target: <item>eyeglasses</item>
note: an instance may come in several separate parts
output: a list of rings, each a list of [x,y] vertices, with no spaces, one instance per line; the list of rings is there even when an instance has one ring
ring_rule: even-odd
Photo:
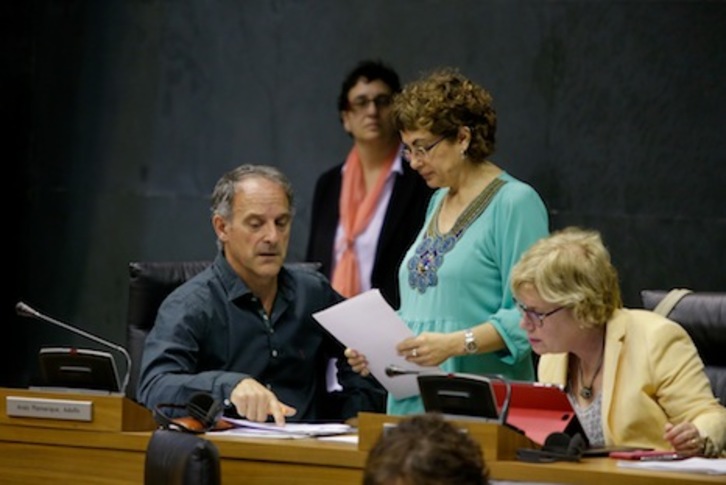
[[[556,308],[548,312],[538,312],[531,309],[520,303],[517,303],[518,308],[523,315],[527,321],[539,327],[543,326],[545,318],[546,318],[558,312],[567,307],[561,306]]]
[[[352,111],[357,112],[361,112],[367,109],[370,103],[373,103],[377,109],[385,108],[391,105],[392,101],[392,96],[387,94],[382,94],[373,98],[369,98],[362,96],[356,98],[349,102],[349,107]]]
[[[405,145],[402,151],[402,155],[405,160],[410,163],[415,159],[418,160],[422,160],[426,161],[429,157],[432,150],[442,141],[447,138],[447,135],[444,135],[432,143],[426,146],[415,146],[411,148]]]

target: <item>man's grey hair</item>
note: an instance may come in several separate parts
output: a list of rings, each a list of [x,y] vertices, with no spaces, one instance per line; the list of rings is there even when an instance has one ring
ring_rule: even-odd
[[[211,209],[212,215],[218,215],[226,220],[230,219],[232,212],[232,206],[237,184],[246,178],[255,177],[261,177],[279,185],[283,189],[288,200],[291,213],[294,213],[294,199],[292,186],[289,180],[281,171],[274,167],[270,166],[245,164],[237,167],[223,175],[216,184],[211,197]]]

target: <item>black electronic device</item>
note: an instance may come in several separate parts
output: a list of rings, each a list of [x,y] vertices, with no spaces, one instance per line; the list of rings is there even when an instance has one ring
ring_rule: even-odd
[[[500,381],[506,388],[508,382],[500,376],[488,376],[459,373],[430,373],[419,373],[417,378],[424,409],[428,412],[437,412],[447,415],[462,417],[477,418],[505,424],[508,410],[508,399],[506,399],[502,406],[498,406],[495,393],[492,386],[492,380]]]
[[[582,434],[577,433],[572,436],[561,432],[554,432],[548,435],[540,449],[526,448],[521,448],[517,449],[516,454],[517,460],[534,463],[551,463],[557,461],[580,461],[584,451],[587,447],[587,443]]]
[[[41,349],[39,353],[39,364],[43,387],[82,389],[105,391],[112,393],[117,393],[121,391],[121,387],[115,361],[110,353],[96,350],[65,347],[47,347]]]
[[[153,410],[154,419],[162,428],[193,433],[204,433],[208,431],[229,429],[234,426],[225,421],[221,420],[225,407],[224,402],[217,400],[208,393],[201,392],[193,395],[187,404],[183,405],[175,404],[157,404]],[[184,410],[184,415],[173,417],[170,412]]]
[[[59,380],[45,381],[44,385],[51,387],[77,387],[82,381],[85,389],[107,389],[111,392],[120,392],[125,394],[131,372],[131,359],[127,350],[121,346],[83,330],[45,315],[39,312],[23,302],[18,302],[15,308],[19,316],[35,318],[52,324],[101,344],[122,354],[126,361],[126,369],[122,384],[118,386],[118,377],[116,377],[116,384],[112,383],[116,367],[110,354],[86,349],[63,348],[63,352],[58,352],[56,347],[55,352],[41,350],[40,354],[41,364],[41,372],[46,372],[46,377]],[[78,366],[73,377],[69,371],[74,369],[60,369],[61,364],[66,367],[74,365],[67,360],[69,359],[77,365],[83,360],[83,364]],[[68,383],[78,383],[72,386],[62,385],[63,382]],[[110,358],[113,363],[108,363]],[[114,391],[114,387],[119,388]],[[90,385],[94,387],[86,387]]]

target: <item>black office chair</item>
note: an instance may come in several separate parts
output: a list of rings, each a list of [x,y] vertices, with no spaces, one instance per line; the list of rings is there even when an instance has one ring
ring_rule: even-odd
[[[221,474],[220,457],[217,447],[211,442],[197,435],[171,430],[160,429],[153,432],[146,451],[144,474],[144,485],[221,485]]]
[[[694,292],[681,297],[666,317],[682,325],[692,339],[703,361],[705,369],[715,395],[722,404],[726,404],[726,338],[726,292]],[[644,309],[653,310],[664,299],[669,292],[665,290],[641,290],[641,296]]]
[[[154,325],[158,309],[164,299],[177,287],[209,266],[212,261],[171,261],[167,262],[129,262],[129,289],[127,313],[127,347],[132,361],[131,372],[126,394],[130,398],[135,400],[144,345],[147,334]]]

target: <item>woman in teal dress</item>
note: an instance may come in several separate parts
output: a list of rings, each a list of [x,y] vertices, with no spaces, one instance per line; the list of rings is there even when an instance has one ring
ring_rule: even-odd
[[[432,188],[438,188],[431,200],[423,228],[399,267],[401,305],[398,312],[416,336],[399,343],[396,350],[408,360],[423,366],[440,366],[444,371],[480,374],[500,374],[513,380],[534,380],[534,372],[531,351],[525,332],[518,326],[521,316],[514,302],[509,283],[510,271],[521,255],[535,242],[548,234],[548,215],[543,201],[532,187],[508,174],[489,160],[495,149],[496,114],[488,92],[453,69],[443,69],[408,85],[394,100],[392,114],[404,144],[404,157]],[[419,396],[398,400],[389,395],[388,414],[411,414],[424,411]],[[354,369],[364,374],[368,373],[366,357],[351,348],[345,352]]]

